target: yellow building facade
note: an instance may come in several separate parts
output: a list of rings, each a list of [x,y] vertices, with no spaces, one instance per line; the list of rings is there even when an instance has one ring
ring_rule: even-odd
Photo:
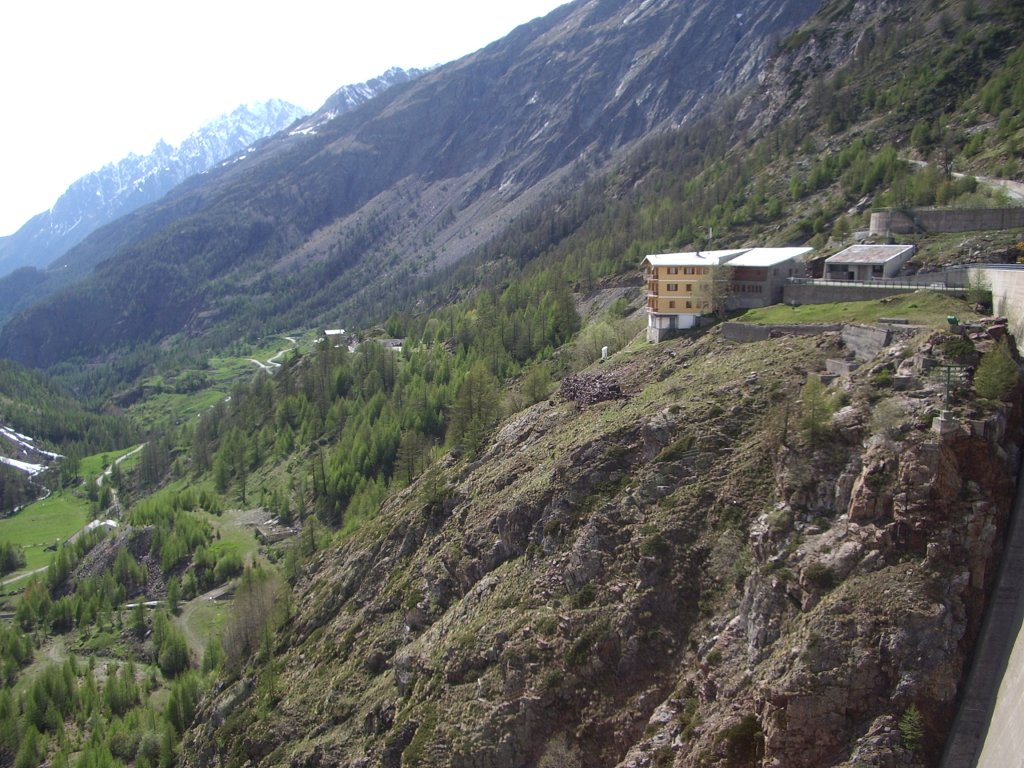
[[[701,316],[712,311],[712,281],[714,268],[745,252],[742,248],[738,250],[649,255],[643,261],[647,298],[648,326],[648,340],[657,342],[665,338],[674,331],[689,329],[698,326]]]
[[[683,310],[699,314],[710,311],[710,268],[700,266],[652,266],[648,265],[645,270],[645,279],[647,287],[647,307],[649,313],[675,314]]]
[[[780,301],[783,281],[802,271],[802,260],[813,250],[808,247],[790,247],[778,248],[759,247],[740,249],[649,255],[642,261],[646,290],[646,305],[648,316],[648,340],[658,342],[675,332],[699,326],[701,316],[715,311],[715,301],[730,309],[764,306]],[[724,265],[728,270],[715,269]],[[713,289],[716,280],[722,282]]]

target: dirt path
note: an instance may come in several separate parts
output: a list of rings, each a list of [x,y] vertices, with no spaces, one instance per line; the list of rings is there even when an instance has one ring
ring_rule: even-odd
[[[1017,202],[1024,202],[1024,183],[1011,180],[972,174],[967,174],[960,172],[952,172],[951,175],[955,178],[963,178],[967,176],[973,176],[978,182],[989,186],[1003,188],[1011,198]],[[927,161],[912,159],[908,161],[911,165],[922,167],[929,165]]]
[[[96,479],[96,484],[98,488],[102,487],[104,483],[104,478],[109,477],[112,473],[115,465],[119,465],[125,460],[131,456],[143,450],[146,444],[144,442],[127,453],[119,457],[106,468]],[[109,508],[119,512],[121,508],[116,488],[110,486],[112,503]]]
[[[43,566],[33,570],[20,573],[15,576],[11,577],[0,582],[0,588],[5,588],[9,585],[21,580],[28,578],[33,575],[38,573],[45,572],[49,566]]]
[[[253,358],[248,360],[258,366],[266,372],[271,373],[278,368],[281,367],[281,363],[277,362],[280,357],[296,348],[298,343],[295,338],[285,336],[284,338],[290,342],[291,346],[281,350],[270,358],[265,363]]]

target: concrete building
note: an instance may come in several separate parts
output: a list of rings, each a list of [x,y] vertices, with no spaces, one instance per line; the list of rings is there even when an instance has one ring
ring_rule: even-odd
[[[814,250],[809,247],[790,247],[786,248],[753,248],[728,261],[728,266],[732,268],[730,288],[727,303],[728,309],[747,309],[782,303],[785,282],[787,278],[804,276],[805,270],[805,257]]]
[[[805,247],[792,248],[751,248],[650,255],[643,260],[644,273],[647,290],[648,340],[657,343],[677,331],[699,326],[701,316],[713,312],[715,301],[724,301],[727,308],[750,308],[781,302],[784,281],[801,270],[798,261],[813,249]]]
[[[882,245],[861,244],[851,246],[825,260],[824,278],[830,280],[870,281],[874,279],[895,277],[916,251],[916,245]]]

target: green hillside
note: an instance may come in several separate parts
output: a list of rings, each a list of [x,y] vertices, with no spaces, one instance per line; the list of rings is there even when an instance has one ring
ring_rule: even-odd
[[[3,350],[34,357],[45,373],[0,359],[0,420],[68,455],[46,517],[2,521],[17,545],[65,536],[88,516],[119,521],[30,562],[47,570],[6,587],[0,637],[0,766],[382,765],[387,766],[784,766],[937,765],[998,564],[1023,436],[1019,369],[999,325],[959,299],[923,292],[871,302],[757,309],[738,319],[763,323],[872,322],[894,316],[910,321],[889,346],[858,361],[836,333],[736,345],[708,326],[658,346],[643,342],[639,263],[648,252],[810,243],[824,253],[843,244],[877,207],[1006,205],[1014,201],[974,175],[1019,179],[1024,126],[1024,4],[1005,0],[829,1],[796,30],[770,39],[771,56],[756,84],[715,99],[715,108],[648,133],[622,118],[633,139],[570,167],[558,182],[529,190],[515,215],[496,223],[478,197],[434,211],[404,177],[375,201],[397,207],[351,214],[341,171],[310,170],[312,188],[273,186],[295,158],[283,147],[242,184],[217,176],[218,206],[194,211],[176,196],[130,228],[155,227],[61,300],[14,319],[3,329]],[[986,241],[937,236],[920,244],[933,264],[1015,256],[1018,232]],[[441,233],[458,220],[464,258],[441,258]],[[97,483],[100,465],[143,441],[139,451]],[[943,439],[932,428],[941,410],[965,427]],[[352,348],[322,341],[322,327],[347,327]],[[977,324],[972,337],[950,331],[948,314]],[[853,370],[830,387],[823,375],[836,360]],[[537,160],[586,153],[574,142]],[[458,171],[466,158],[437,154]],[[360,154],[356,171],[378,171]]]

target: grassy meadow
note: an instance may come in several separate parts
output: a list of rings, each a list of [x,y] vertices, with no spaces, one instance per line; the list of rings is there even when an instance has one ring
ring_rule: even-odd
[[[930,326],[939,329],[948,327],[947,317],[951,315],[958,317],[961,322],[971,322],[981,317],[965,301],[943,293],[925,290],[874,300],[791,306],[781,304],[749,310],[735,319],[741,322],[761,324],[783,324],[804,323],[808,324],[845,322],[876,323],[883,318],[905,319],[909,324]]]
[[[47,498],[29,505],[16,515],[0,520],[0,539],[23,547],[26,555],[26,570],[34,570],[48,565],[53,555],[53,551],[44,551],[46,547],[65,540],[86,525],[90,518],[90,505],[88,500],[80,497],[69,491],[59,491]],[[5,577],[5,581],[15,574]]]

